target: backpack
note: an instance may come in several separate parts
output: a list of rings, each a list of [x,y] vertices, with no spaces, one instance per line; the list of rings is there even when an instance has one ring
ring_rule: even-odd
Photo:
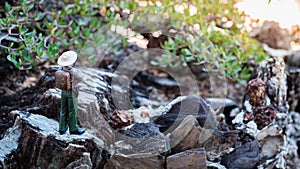
[[[66,90],[67,91],[71,89],[71,84],[70,73],[61,69],[59,71],[58,69],[55,73],[55,81],[56,87],[62,90]]]

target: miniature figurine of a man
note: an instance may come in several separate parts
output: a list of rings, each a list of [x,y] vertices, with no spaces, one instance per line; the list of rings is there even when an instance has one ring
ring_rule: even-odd
[[[79,135],[84,133],[85,129],[78,126],[77,121],[77,114],[78,92],[78,86],[77,86],[79,82],[83,81],[83,79],[75,68],[72,68],[75,64],[77,60],[77,53],[73,51],[68,51],[66,52],[65,52],[59,57],[57,62],[57,64],[63,67],[55,73],[56,87],[61,89],[60,115],[59,124],[59,133],[61,134],[65,134],[69,125],[69,130],[70,134],[75,134]]]

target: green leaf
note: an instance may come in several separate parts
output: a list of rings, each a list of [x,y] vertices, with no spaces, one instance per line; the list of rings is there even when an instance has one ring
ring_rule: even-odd
[[[36,17],[35,20],[38,21],[44,18],[45,14],[46,13],[38,12]]]
[[[11,5],[7,2],[5,2],[5,9],[6,11],[10,11],[11,9]]]
[[[183,48],[182,50],[181,48],[182,55],[185,56],[191,56],[192,54],[189,49],[185,48]]]
[[[28,6],[28,10],[29,12],[32,8],[33,10],[34,4],[35,3],[30,3]]]
[[[156,61],[152,61],[154,60],[150,61],[150,64],[156,66],[158,66],[160,64]]]

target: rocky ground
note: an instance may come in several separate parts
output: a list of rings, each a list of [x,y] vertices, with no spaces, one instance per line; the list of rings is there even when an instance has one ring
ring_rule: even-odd
[[[41,72],[18,71],[5,60],[1,60],[1,76],[0,139],[0,168],[105,168],[110,169],[123,168],[127,169],[154,168],[180,169],[185,168],[207,168],[211,169],[238,168],[248,169],[257,168],[298,168],[299,162],[299,107],[299,69],[297,65],[298,54],[285,51],[284,55],[288,55],[286,61],[279,54],[266,48],[273,56],[268,60],[259,64],[252,77],[246,85],[227,79],[226,98],[216,97],[216,93],[210,88],[212,84],[207,73],[199,71],[196,80],[199,91],[194,93],[189,90],[183,95],[181,89],[190,88],[187,77],[173,78],[165,71],[153,69],[141,71],[131,79],[133,66],[119,66],[124,59],[133,56],[144,56],[143,59],[134,59],[133,65],[142,65],[153,55],[145,55],[145,50],[132,45],[121,48],[121,56],[107,56],[98,68],[78,67],[88,81],[80,84],[78,111],[78,117],[80,125],[87,129],[86,133],[78,136],[69,134],[59,135],[58,130],[60,91],[54,87],[54,73],[58,67],[54,66],[44,66]],[[280,49],[272,39],[272,48]],[[255,37],[261,38],[256,30]],[[278,29],[276,25],[271,30]],[[117,67],[119,71],[114,72]]]

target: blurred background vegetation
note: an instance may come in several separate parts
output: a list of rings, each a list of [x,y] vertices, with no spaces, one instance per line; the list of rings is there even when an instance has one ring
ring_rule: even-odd
[[[21,0],[19,1],[13,0],[1,2],[0,15],[1,15],[0,24],[0,51],[1,57],[5,57],[17,67],[20,69],[38,69],[40,65],[49,62],[54,63],[60,53],[66,50],[73,50],[78,51],[87,46],[96,50],[99,46],[106,47],[108,39],[104,33],[99,32],[104,26],[121,25],[123,20],[127,24],[131,14],[148,14],[168,16],[167,19],[171,26],[177,33],[173,34],[163,46],[165,50],[172,51],[181,50],[180,54],[181,56],[180,62],[169,57],[164,58],[165,65],[170,66],[175,66],[184,62],[192,62],[195,64],[205,61],[223,67],[227,76],[236,80],[245,80],[249,78],[255,64],[262,60],[266,59],[268,56],[264,51],[260,43],[250,37],[244,26],[246,16],[243,12],[239,12],[235,5],[239,0],[180,0],[150,1],[128,0],[118,0],[114,1],[108,0],[68,0],[64,1],[48,0]],[[128,45],[127,38],[128,37],[124,36],[121,43],[114,47],[110,47],[117,52],[120,45]],[[87,59],[94,62],[98,57],[90,55]],[[145,33],[136,31],[135,34]],[[93,55],[100,55],[97,52]],[[161,18],[162,22],[166,19]],[[154,29],[150,31],[158,31]]]

